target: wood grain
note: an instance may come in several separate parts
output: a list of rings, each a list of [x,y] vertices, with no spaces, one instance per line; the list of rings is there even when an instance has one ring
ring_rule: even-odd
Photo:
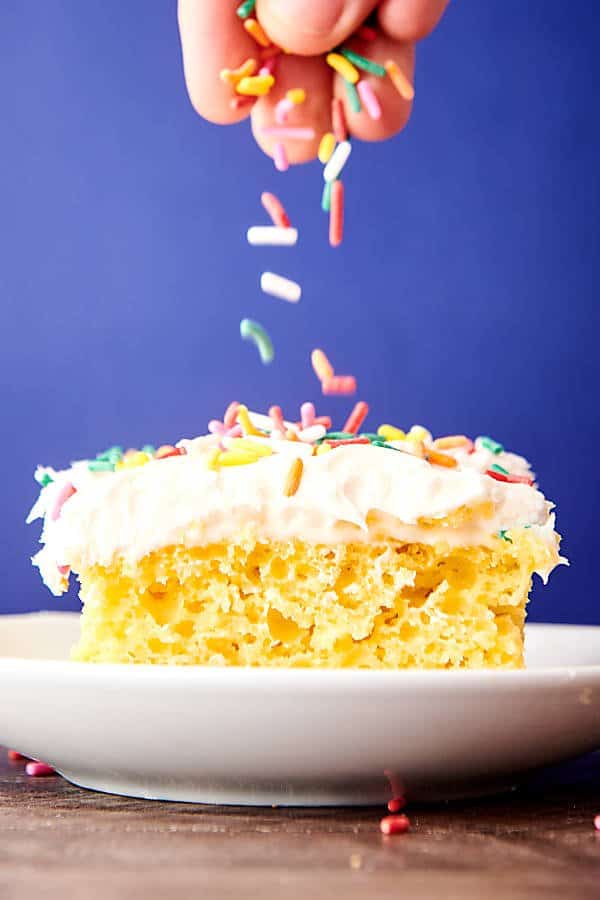
[[[33,779],[25,776],[23,763],[10,762],[0,748],[0,899],[61,898],[151,900],[170,897],[251,898],[262,900],[405,897],[414,900],[488,900],[533,898],[597,900],[600,896],[600,835],[593,828],[593,815],[600,812],[600,753],[541,775],[515,793],[481,801],[407,810],[413,826],[409,835],[387,838],[378,832],[382,809],[255,809],[141,801],[88,792],[74,787],[58,777]]]

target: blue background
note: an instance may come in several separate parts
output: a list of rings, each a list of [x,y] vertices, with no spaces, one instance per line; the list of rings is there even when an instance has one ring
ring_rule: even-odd
[[[425,423],[437,433],[489,433],[532,459],[545,493],[556,501],[571,567],[558,570],[531,606],[534,619],[600,623],[600,607],[592,575],[597,564],[598,454],[598,114],[600,21],[597,4],[544,0],[463,0],[451,4],[441,28],[418,49],[417,104],[407,131],[385,145],[356,145],[347,182],[347,240],[337,252],[329,249],[319,202],[322,175],[315,164],[281,175],[252,143],[247,124],[226,130],[201,122],[189,105],[183,85],[174,3],[110,0],[99,3],[3,0],[0,15],[0,249],[2,437],[1,611],[77,607],[76,595],[53,601],[29,563],[39,532],[22,521],[37,492],[31,474],[37,461],[61,465],[117,442],[136,447],[200,433],[233,397],[259,409],[277,401],[290,411],[309,398],[332,410],[340,424],[350,405],[347,399],[320,400],[307,358],[313,346],[324,346],[338,370],[355,372],[373,411],[370,422]],[[302,232],[297,251],[248,248],[244,239],[246,226],[264,220],[258,197],[264,188],[279,193]],[[260,294],[257,279],[265,267],[300,279],[305,297],[296,308]],[[271,330],[277,361],[263,369],[252,345],[240,342],[237,327],[242,316],[257,317]]]

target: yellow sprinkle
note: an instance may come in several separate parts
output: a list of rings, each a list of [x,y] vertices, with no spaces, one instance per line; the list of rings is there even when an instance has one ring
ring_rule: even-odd
[[[260,457],[259,455],[242,450],[233,449],[221,454],[219,458],[219,466],[234,466],[250,464],[258,461]]]
[[[221,455],[220,449],[218,447],[211,450],[206,459],[207,467],[211,470],[216,470],[219,465],[219,459]]]
[[[235,70],[223,69],[220,73],[220,79],[224,82],[235,88],[242,78],[253,76],[258,70],[258,64],[257,59],[249,58]]]
[[[251,435],[258,436],[264,436],[252,423],[249,416],[247,407],[244,405],[239,405],[237,409],[236,419],[242,427],[245,436]]]
[[[141,451],[136,451],[129,454],[120,461],[116,463],[115,468],[116,471],[134,468],[142,466],[149,462],[151,457],[148,454]]]
[[[421,442],[425,441],[432,442],[432,435],[427,429],[422,426],[418,425],[413,425],[410,430],[406,436],[407,439],[413,441],[419,441]]]
[[[266,444],[257,442],[247,438],[235,438],[231,440],[230,449],[238,449],[254,454],[259,457],[266,457],[272,455],[273,449]]]
[[[318,150],[318,159],[322,164],[326,164],[332,156],[336,143],[334,134],[330,132],[325,133],[321,139]]]
[[[386,424],[384,424],[379,427],[377,432],[385,441],[404,440],[406,439],[406,435],[404,431],[394,426]]]
[[[322,455],[326,453],[331,451],[332,449],[331,445],[327,443],[321,443],[318,447],[316,451],[316,455]]]
[[[305,100],[306,96],[305,90],[302,88],[295,88],[287,91],[286,95],[287,99],[291,102],[296,105],[302,104]]]
[[[359,79],[359,73],[355,66],[344,57],[341,55],[333,52],[326,55],[326,62],[345,79],[355,85]]]
[[[251,77],[245,77],[240,80],[236,86],[236,93],[247,96],[263,96],[268,94],[275,82],[273,75],[258,75]]]
[[[432,443],[435,450],[443,450],[463,447],[471,444],[469,438],[463,435],[450,435],[438,438]]]
[[[293,496],[298,490],[304,469],[304,465],[301,458],[297,457],[293,461],[286,477],[283,493],[287,497]]]
[[[392,60],[387,60],[384,65],[389,77],[397,90],[404,99],[408,101],[412,101],[414,97],[414,87],[396,63]]]
[[[263,29],[256,19],[252,18],[245,19],[243,24],[245,29],[254,39],[260,46],[266,48],[270,46],[271,42],[265,33]]]

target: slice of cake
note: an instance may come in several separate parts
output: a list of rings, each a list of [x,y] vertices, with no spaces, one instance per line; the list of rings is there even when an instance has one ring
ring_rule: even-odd
[[[387,668],[519,667],[523,665],[523,625],[532,576],[537,572],[544,581],[560,561],[551,505],[536,487],[527,462],[489,438],[444,437],[434,440],[427,430],[417,425],[407,433],[386,424],[375,433],[356,434],[367,407],[358,405],[344,432],[330,432],[331,422],[305,403],[301,423],[285,422],[277,406],[266,416],[249,413],[243,405],[231,404],[222,422],[211,421],[208,435],[169,446],[124,452],[116,447],[62,471],[38,468],[41,493],[27,521],[43,516],[42,549],[32,560],[55,595],[65,592],[71,571],[78,577],[83,608],[80,639],[72,654],[75,660],[97,662],[223,665]]]

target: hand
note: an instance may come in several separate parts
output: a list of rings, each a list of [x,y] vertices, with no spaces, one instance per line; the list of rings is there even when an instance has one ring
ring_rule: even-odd
[[[315,158],[321,136],[331,129],[331,98],[336,96],[343,100],[350,133],[360,139],[372,141],[388,138],[402,129],[410,116],[412,102],[403,98],[389,79],[361,73],[376,91],[382,110],[381,118],[373,120],[363,111],[354,114],[349,106],[343,81],[326,63],[324,54],[347,40],[377,7],[377,38],[370,42],[353,38],[352,49],[380,63],[393,58],[412,84],[414,73],[414,44],[437,25],[448,0],[258,0],[253,14],[274,43],[286,49],[277,59],[276,81],[270,93],[242,109],[231,108],[232,88],[220,80],[219,73],[222,68],[234,69],[251,56],[259,60],[259,46],[245,30],[236,12],[240,0],[179,0],[179,22],[187,87],[193,106],[202,117],[219,124],[235,123],[251,115],[253,132],[258,145],[270,156],[276,140],[261,133],[263,127],[275,124],[275,106],[290,88],[303,87],[306,92],[306,101],[292,110],[287,125],[313,126],[316,137],[311,141],[286,141],[287,156],[292,164]]]

